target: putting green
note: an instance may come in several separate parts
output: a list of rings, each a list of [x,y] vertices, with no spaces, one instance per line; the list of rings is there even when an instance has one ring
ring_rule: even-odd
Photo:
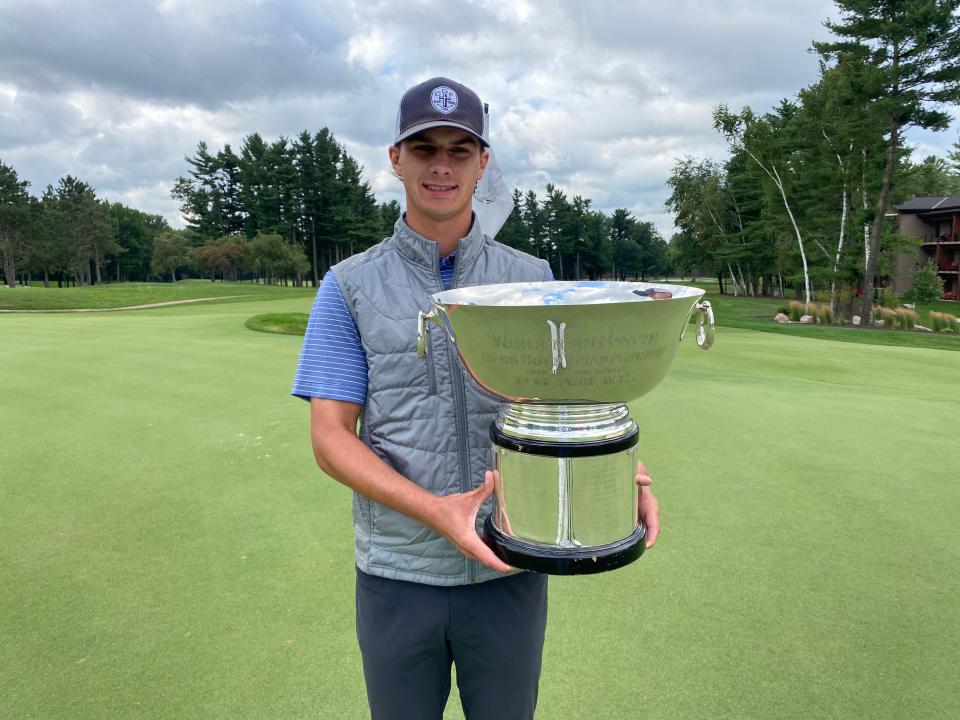
[[[0,316],[0,718],[362,718],[367,716],[353,624],[352,534],[349,491],[317,472],[309,448],[306,404],[287,396],[301,338],[248,331],[243,322],[257,313],[307,312],[309,297],[81,315]],[[663,507],[664,532],[656,549],[628,568],[599,576],[554,579],[538,716],[545,718],[927,718],[960,716],[960,648],[953,639],[960,619],[960,533],[954,517],[960,498],[953,463],[957,355],[952,352],[838,343],[723,328],[715,348],[704,354],[687,338],[665,383],[632,407],[641,428],[641,447]],[[447,716],[463,717],[454,699]]]

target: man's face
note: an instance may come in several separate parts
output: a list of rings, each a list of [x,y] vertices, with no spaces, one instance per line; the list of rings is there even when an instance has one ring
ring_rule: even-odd
[[[455,128],[433,128],[402,141],[399,148],[390,147],[390,157],[394,170],[403,182],[406,194],[408,222],[413,226],[459,219],[469,220],[474,189],[486,166],[488,154],[471,134]]]

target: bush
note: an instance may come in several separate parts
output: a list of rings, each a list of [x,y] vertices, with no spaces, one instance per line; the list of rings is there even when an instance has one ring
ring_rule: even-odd
[[[880,305],[890,309],[896,309],[900,304],[899,300],[891,287],[886,286],[881,289]]]
[[[889,308],[881,306],[877,306],[875,310],[875,316],[883,322],[884,326],[891,329],[894,328],[897,321],[897,313],[893,310]]]
[[[899,307],[895,311],[897,322],[902,329],[913,329],[919,319],[919,317],[915,310],[904,307]]]
[[[943,279],[939,276],[937,267],[932,259],[924,265],[918,268],[914,272],[908,297],[912,302],[927,303],[942,299],[944,292]]]
[[[815,315],[818,322],[824,324],[833,324],[833,314],[829,304],[816,305],[815,311]]]
[[[960,320],[955,316],[951,314],[942,312],[932,311],[929,314],[929,320],[931,325],[931,329],[935,332],[960,332]]]
[[[789,309],[787,314],[789,315],[791,321],[796,322],[800,320],[801,316],[805,314],[805,305],[798,301],[791,301],[789,304]]]
[[[948,329],[949,325],[945,317],[945,313],[934,311],[929,311],[929,321],[933,332],[942,332]]]

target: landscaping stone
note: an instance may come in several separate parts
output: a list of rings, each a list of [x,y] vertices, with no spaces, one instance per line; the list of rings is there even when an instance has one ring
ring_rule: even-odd
[[[852,324],[855,326],[859,326],[861,323],[861,317],[855,314],[852,318]]]
[[[802,315],[799,321],[802,324],[810,324],[814,322],[814,317],[810,315]]]
[[[789,323],[790,321],[789,317],[783,313],[779,313],[775,316],[774,321],[780,323]]]

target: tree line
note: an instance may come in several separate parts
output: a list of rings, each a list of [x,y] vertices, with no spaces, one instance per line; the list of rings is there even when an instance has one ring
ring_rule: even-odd
[[[558,187],[548,183],[541,201],[534,190],[523,192],[515,188],[513,192],[513,209],[496,238],[503,243],[549,261],[556,279],[645,279],[650,276],[667,274],[671,269],[668,245],[652,223],[635,218],[629,210],[620,207],[608,215],[591,207],[592,200],[578,195],[571,199]]]
[[[98,198],[92,186],[68,175],[38,198],[27,194],[28,182],[20,180],[13,168],[0,163],[0,248],[7,285],[41,276],[47,286],[53,277],[60,285],[81,285],[123,280],[178,279],[191,275],[227,280],[254,279],[270,282],[317,283],[328,267],[390,235],[402,209],[396,201],[378,204],[362,175],[362,169],[326,128],[312,134],[305,131],[292,141],[282,137],[269,143],[256,133],[245,138],[238,154],[228,145],[214,152],[202,141],[193,156],[185,158],[190,172],[176,179],[172,193],[180,201],[187,228],[175,230],[162,218]],[[548,184],[542,200],[535,191],[513,190],[514,209],[497,237],[507,244],[549,260],[558,279],[641,278],[669,270],[668,246],[651,222],[638,220],[625,208],[608,215],[593,209],[590,198],[568,197],[560,188]]]
[[[268,274],[295,275],[298,283],[307,278],[315,284],[330,266],[390,235],[401,210],[397,201],[377,204],[369,184],[362,179],[362,167],[337,141],[330,129],[324,128],[317,132],[303,131],[292,139],[282,137],[269,142],[256,132],[244,138],[237,152],[228,144],[214,152],[201,140],[194,155],[185,159],[191,170],[176,180],[171,194],[181,202],[181,212],[187,223],[185,244],[204,250],[195,254],[209,269],[227,277],[256,268]]]
[[[145,280],[149,278],[154,237],[171,229],[161,216],[148,214],[98,197],[90,185],[69,175],[61,178],[56,186],[48,186],[39,197],[28,194],[29,181],[20,179],[14,168],[0,161],[0,257],[5,283],[12,288],[18,280],[25,282],[42,277],[45,287],[54,279],[60,285],[85,285],[114,280]]]
[[[944,106],[960,102],[960,33],[956,0],[837,0],[841,20],[825,24],[837,38],[812,44],[821,61],[818,81],[762,115],[746,107],[737,112],[721,104],[713,113],[714,128],[727,140],[730,154],[725,162],[690,157],[677,161],[667,182],[671,192],[667,205],[675,214],[679,231],[670,242],[674,258],[681,268],[695,267],[712,273],[734,293],[763,294],[792,285],[799,299],[809,302],[816,289],[828,294],[835,312],[839,297],[863,294],[862,316],[870,319],[875,284],[892,274],[894,254],[916,247],[913,240],[895,235],[888,215],[891,205],[914,195],[952,194],[960,189],[960,140],[947,160],[931,157],[913,165],[903,139],[906,128],[947,129],[951,118]]]
[[[239,156],[228,145],[213,154],[202,141],[195,155],[186,159],[190,172],[176,180],[171,194],[180,201],[187,227],[173,230],[163,218],[98,198],[91,185],[68,175],[36,197],[28,194],[29,181],[20,179],[14,168],[0,161],[0,256],[5,283],[10,286],[42,276],[45,287],[54,279],[60,285],[80,285],[183,277],[184,273],[222,279],[258,279],[268,282],[302,282],[312,274],[314,284],[327,267],[389,235],[401,209],[397,202],[377,204],[357,164],[325,129],[313,134],[303,131],[293,143],[283,138],[267,144],[257,133],[245,138]]]
[[[207,264],[227,277],[236,276],[238,267],[243,267],[244,239],[251,241],[250,251],[267,241],[253,242],[259,237],[282,238],[288,245],[290,257],[281,263],[281,246],[272,240],[274,266],[287,273],[309,273],[315,283],[331,265],[389,236],[402,210],[397,202],[377,203],[368,184],[362,180],[362,169],[326,127],[313,135],[305,131],[292,140],[282,137],[269,143],[256,133],[245,138],[238,153],[227,145],[213,153],[204,141],[199,143],[195,155],[186,159],[191,171],[176,180],[173,192],[188,223],[188,232],[211,258],[224,258]],[[535,191],[513,190],[514,209],[496,239],[550,261],[556,278],[639,277],[667,271],[667,245],[651,223],[637,220],[624,208],[608,216],[591,208],[591,200],[576,195],[571,201],[561,189],[549,184],[541,201]],[[185,259],[190,254],[188,244],[167,254]],[[161,265],[168,273],[172,260]]]

